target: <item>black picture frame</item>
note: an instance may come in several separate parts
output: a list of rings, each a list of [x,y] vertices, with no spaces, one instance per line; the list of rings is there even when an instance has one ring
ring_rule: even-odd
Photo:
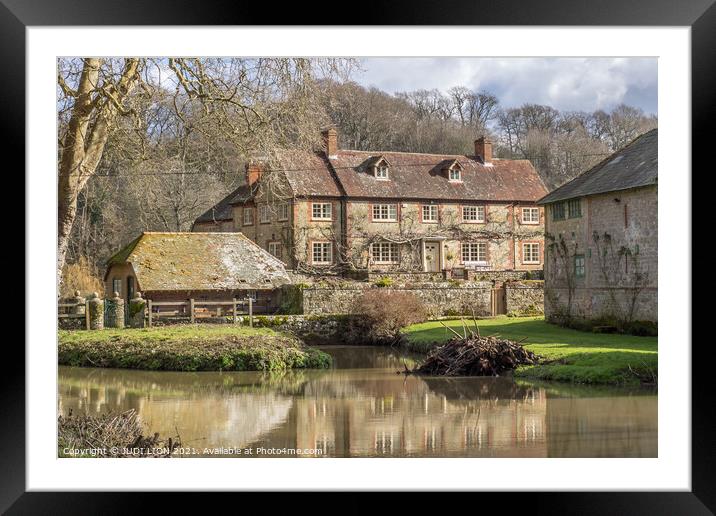
[[[607,0],[599,2],[575,2],[571,0],[544,0],[540,2],[457,0],[448,4],[426,0],[398,0],[383,5],[365,4],[364,8],[350,7],[350,21],[357,25],[514,25],[571,26],[594,25],[617,26],[691,26],[692,57],[692,143],[693,169],[705,161],[712,146],[713,116],[716,111],[716,5],[713,0],[691,0],[678,2],[663,0]],[[93,0],[0,0],[0,52],[4,77],[0,81],[1,128],[6,155],[20,157],[15,170],[24,167],[25,136],[25,29],[29,26],[64,25],[257,25],[269,24],[342,25],[347,18],[337,2],[312,2],[309,11],[303,2],[274,4],[205,0],[201,2],[185,0],[124,0],[120,2]],[[710,514],[716,511],[716,447],[714,443],[714,388],[710,379],[708,339],[692,348],[692,488],[691,492],[551,493],[489,493],[471,495],[476,508],[508,499],[510,510],[522,505],[534,513],[609,514]],[[147,494],[128,497],[126,493],[25,493],[25,359],[23,350],[13,343],[16,356],[5,355],[2,396],[3,414],[0,509],[11,514],[34,514],[123,513],[146,508],[148,503],[159,503],[164,511],[185,512],[188,505],[174,494]],[[403,511],[426,506],[424,495],[402,496],[401,506]],[[356,501],[340,512],[363,512],[374,509],[372,504],[352,493]],[[308,494],[292,495],[290,503],[298,507],[316,507]],[[690,342],[663,344],[680,346],[687,352]],[[214,499],[220,501],[226,497],[214,494]]]

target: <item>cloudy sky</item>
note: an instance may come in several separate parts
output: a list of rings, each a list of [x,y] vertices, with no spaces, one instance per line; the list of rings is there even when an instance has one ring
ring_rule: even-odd
[[[616,105],[623,103],[642,108],[648,114],[657,114],[657,58],[363,58],[362,63],[363,71],[356,74],[354,80],[366,86],[374,86],[389,92],[436,88],[444,91],[456,85],[464,85],[476,90],[486,90],[498,96],[503,107],[514,107],[526,103],[546,104],[561,110],[575,110],[592,111],[598,109],[608,110]]]

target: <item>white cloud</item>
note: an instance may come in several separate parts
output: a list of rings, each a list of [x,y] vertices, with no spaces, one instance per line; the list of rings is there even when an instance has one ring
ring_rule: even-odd
[[[512,107],[527,103],[547,104],[561,110],[582,110],[609,109],[622,102],[640,107],[649,113],[657,113],[657,58],[366,58],[362,60],[364,71],[354,78],[363,85],[373,85],[390,92],[436,88],[444,91],[456,85],[464,85],[474,89],[485,89],[497,95],[503,106]]]

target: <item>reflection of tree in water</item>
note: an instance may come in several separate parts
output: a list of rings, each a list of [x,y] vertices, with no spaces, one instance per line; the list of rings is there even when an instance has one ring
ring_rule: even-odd
[[[480,378],[472,377],[457,378],[453,377],[421,377],[434,394],[444,396],[450,401],[477,401],[522,400],[533,399],[540,389],[527,384],[517,384],[512,378],[502,377],[484,377]]]
[[[416,362],[423,358],[419,355],[388,347],[370,346],[327,346],[319,348],[333,356],[333,369],[389,369],[402,370],[405,362],[410,367],[414,366]]]

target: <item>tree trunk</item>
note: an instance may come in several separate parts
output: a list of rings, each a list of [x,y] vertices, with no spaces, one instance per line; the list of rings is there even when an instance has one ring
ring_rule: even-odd
[[[95,58],[86,58],[76,91],[74,105],[63,142],[58,174],[58,252],[57,269],[58,285],[62,280],[62,270],[65,264],[68,245],[77,210],[77,200],[79,194],[95,171],[101,159],[111,126],[124,101],[138,81],[139,59],[126,59],[122,75],[117,83],[99,85],[99,71],[103,60]]]

